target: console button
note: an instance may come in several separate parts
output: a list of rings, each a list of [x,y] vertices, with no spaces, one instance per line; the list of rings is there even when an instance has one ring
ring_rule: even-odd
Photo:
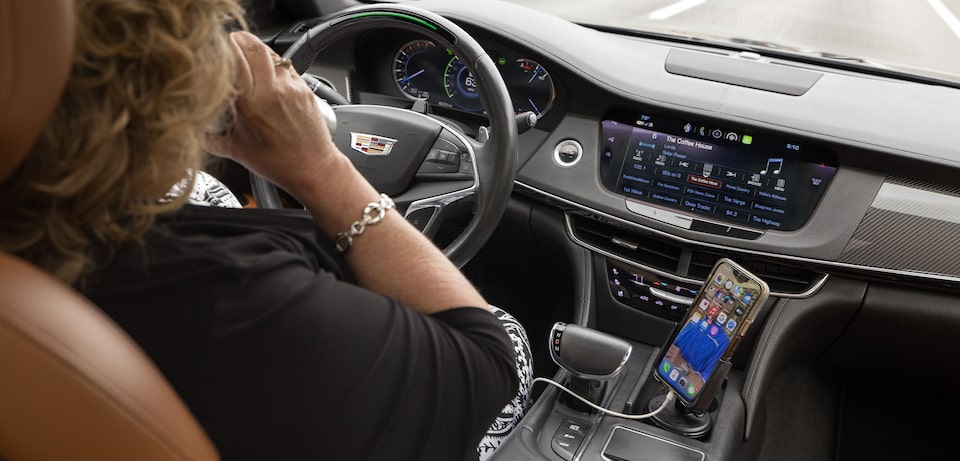
[[[567,461],[571,461],[575,453],[579,446],[572,443],[572,442],[561,440],[554,438],[552,441],[551,446],[554,452],[563,459]]]
[[[591,426],[587,424],[577,421],[568,419],[563,421],[560,427],[561,430],[567,431],[573,433],[577,433],[584,436]]]
[[[587,432],[591,426],[587,424],[574,420],[567,419],[563,421],[552,439],[551,445],[554,452],[563,459],[568,461],[572,459],[574,455],[580,447],[584,440]]]
[[[619,286],[612,286],[611,289],[612,294],[620,301],[626,304],[631,305],[633,304],[633,293],[625,287]]]
[[[554,438],[558,440],[564,441],[568,441],[574,444],[578,445],[583,442],[584,435],[577,432],[571,432],[562,428],[555,434]]]

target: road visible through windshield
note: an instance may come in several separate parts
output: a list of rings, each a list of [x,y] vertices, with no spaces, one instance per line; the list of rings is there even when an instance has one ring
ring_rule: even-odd
[[[960,0],[507,0],[542,10],[576,22],[719,38],[739,38],[862,58],[876,63],[889,65],[911,73],[925,73],[932,76],[960,82],[960,4]]]

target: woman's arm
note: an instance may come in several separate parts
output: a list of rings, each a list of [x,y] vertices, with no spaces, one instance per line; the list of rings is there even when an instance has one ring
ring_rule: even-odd
[[[304,204],[322,230],[331,237],[348,230],[352,223],[360,219],[361,213],[368,203],[379,201],[379,194],[334,145],[310,90],[293,68],[275,65],[276,55],[256,37],[244,32],[233,33],[238,91],[236,126],[231,134],[211,138],[208,148],[212,153],[233,159],[284,188]],[[425,314],[466,306],[487,306],[486,301],[452,263],[438,249],[395,210],[390,210],[382,222],[368,227],[345,255],[361,286],[391,297]]]

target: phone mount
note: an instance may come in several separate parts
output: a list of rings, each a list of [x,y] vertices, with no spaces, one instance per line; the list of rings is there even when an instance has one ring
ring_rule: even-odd
[[[591,329],[573,324],[558,322],[552,328],[550,336],[550,354],[555,363],[571,374],[568,386],[573,392],[595,404],[601,404],[609,380],[617,376],[623,368],[632,351],[632,346],[622,339]],[[567,399],[564,403],[575,410],[587,412],[593,410],[578,399]]]
[[[718,404],[717,395],[722,388],[732,364],[728,361],[718,362],[706,387],[702,389],[697,404],[691,407],[685,405],[680,397],[676,398],[673,406],[668,406],[650,419],[657,425],[669,431],[688,437],[699,438],[707,436],[711,432],[715,422],[711,414]],[[662,405],[668,393],[673,391],[664,387],[664,391],[660,392],[648,401],[647,410],[652,412]]]

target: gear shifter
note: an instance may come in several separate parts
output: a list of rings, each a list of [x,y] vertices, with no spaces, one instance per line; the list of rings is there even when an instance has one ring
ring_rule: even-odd
[[[582,397],[596,404],[601,404],[607,382],[618,375],[627,361],[632,350],[632,346],[624,340],[602,332],[572,324],[558,322],[553,326],[550,337],[550,349],[551,357],[557,365],[569,372],[572,376],[568,387]],[[578,400],[570,398],[567,404],[578,411],[591,411],[588,407]]]

